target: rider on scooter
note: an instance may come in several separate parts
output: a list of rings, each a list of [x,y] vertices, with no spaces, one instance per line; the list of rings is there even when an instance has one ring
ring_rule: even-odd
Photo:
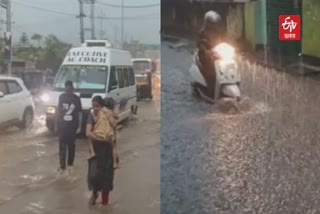
[[[214,47],[222,41],[224,36],[223,29],[221,23],[221,18],[219,14],[213,11],[208,11],[204,17],[204,24],[199,34],[198,48],[198,52],[200,64],[200,70],[208,86],[208,93],[207,93],[209,97],[214,98],[215,85],[216,77],[214,61],[215,61],[215,57],[212,51],[213,46]]]

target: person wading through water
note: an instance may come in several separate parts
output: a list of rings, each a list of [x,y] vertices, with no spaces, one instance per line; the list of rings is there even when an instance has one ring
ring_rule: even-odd
[[[221,24],[221,18],[219,14],[213,11],[208,11],[204,17],[204,24],[199,34],[198,47],[198,52],[200,64],[200,71],[205,79],[208,86],[208,93],[207,93],[210,98],[214,99],[216,77],[214,61],[215,63],[215,57],[212,50],[215,46],[219,44],[223,39],[224,35]]]
[[[73,166],[75,157],[75,147],[76,135],[81,132],[82,116],[82,107],[80,97],[73,93],[74,90],[72,81],[66,81],[65,86],[65,93],[61,94],[59,98],[58,108],[57,113],[57,119],[55,128],[55,132],[59,132],[59,141],[60,141],[59,145],[60,167],[58,170],[60,174],[67,174],[65,173],[71,174],[73,170]],[[68,171],[66,171],[66,161],[68,165]]]
[[[118,167],[118,156],[116,150],[116,116],[113,111],[105,107],[107,103],[111,109],[114,105],[114,100],[108,100],[104,101],[101,96],[94,97],[92,102],[93,110],[88,117],[86,132],[87,136],[89,139],[92,156],[94,158],[96,158],[96,170],[94,178],[90,178],[89,174],[88,179],[89,189],[93,191],[89,202],[90,205],[95,205],[100,191],[102,192],[102,205],[108,205],[109,201],[109,194],[113,189],[114,169]],[[90,171],[90,165],[89,168]]]

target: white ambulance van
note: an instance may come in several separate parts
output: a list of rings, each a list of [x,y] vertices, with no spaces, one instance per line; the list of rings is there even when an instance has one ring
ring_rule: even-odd
[[[108,41],[102,40],[88,40],[80,47],[71,48],[64,60],[56,76],[52,89],[47,93],[42,96],[42,100],[46,108],[46,124],[49,130],[53,130],[59,97],[64,91],[64,83],[69,80],[73,82],[75,94],[80,95],[83,111],[84,109],[83,128],[85,127],[87,116],[92,106],[92,100],[94,96],[99,95],[104,98],[111,97],[116,101],[115,110],[119,117],[119,122],[125,120],[133,113],[137,113],[137,89],[135,81],[135,77],[130,53],[128,51],[113,49]]]

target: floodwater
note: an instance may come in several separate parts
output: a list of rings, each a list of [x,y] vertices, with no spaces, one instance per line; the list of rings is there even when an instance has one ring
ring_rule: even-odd
[[[110,206],[106,207],[97,206],[89,208],[88,203],[90,195],[86,181],[87,171],[88,145],[86,139],[78,139],[74,174],[66,178],[57,176],[58,160],[58,139],[47,132],[44,126],[44,118],[40,110],[32,128],[25,131],[13,128],[0,133],[0,172],[1,176],[0,187],[0,213],[29,214],[81,214],[94,213],[129,214],[141,213],[150,214],[160,214],[160,98],[158,93],[153,100],[140,102],[138,116],[135,116],[119,130],[119,139],[120,169],[116,171],[114,190],[111,194],[111,201]]]
[[[253,213],[269,214],[282,213],[298,214],[305,213],[318,213],[320,209],[320,178],[320,146],[319,141],[320,85],[317,79],[294,76],[252,64],[241,58],[239,62],[242,76],[242,93],[250,98],[257,108],[246,113],[234,115],[228,115],[217,112],[213,106],[192,98],[189,83],[189,68],[192,62],[192,54],[188,49],[183,47],[175,48],[172,42],[162,41],[161,58],[162,77],[161,124],[161,205],[162,213],[211,213],[236,214]]]

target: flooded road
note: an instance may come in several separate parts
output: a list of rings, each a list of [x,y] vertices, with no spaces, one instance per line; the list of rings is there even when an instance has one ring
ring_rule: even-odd
[[[252,100],[258,108],[243,114],[233,115],[228,115],[217,112],[214,106],[198,101],[191,97],[191,90],[189,84],[189,68],[192,62],[192,54],[185,48],[174,49],[172,44],[163,40],[161,52],[162,67],[161,148],[161,209],[163,213],[203,213],[239,214],[250,213],[273,214],[288,213],[292,214],[311,213],[318,213],[320,209],[320,178],[320,143],[319,128],[320,85],[318,80],[294,76],[253,65],[245,60],[240,60],[240,64],[242,76],[242,92]]]
[[[98,213],[127,214],[141,213],[150,214],[160,213],[160,98],[158,94],[153,101],[144,101],[139,103],[138,116],[133,117],[119,132],[119,148],[121,164],[120,169],[116,171],[114,190],[111,194],[111,204],[108,208],[100,207],[89,208],[88,201],[90,195],[86,182],[87,170],[88,147],[86,139],[77,139],[77,149],[74,176],[67,178],[57,177],[58,159],[58,138],[47,133],[42,115],[38,116],[32,129],[25,131],[13,129],[0,132],[0,171],[1,175],[0,188],[0,213],[31,214],[38,214],[42,213],[51,214],[68,214],[73,213],[77,214]]]

